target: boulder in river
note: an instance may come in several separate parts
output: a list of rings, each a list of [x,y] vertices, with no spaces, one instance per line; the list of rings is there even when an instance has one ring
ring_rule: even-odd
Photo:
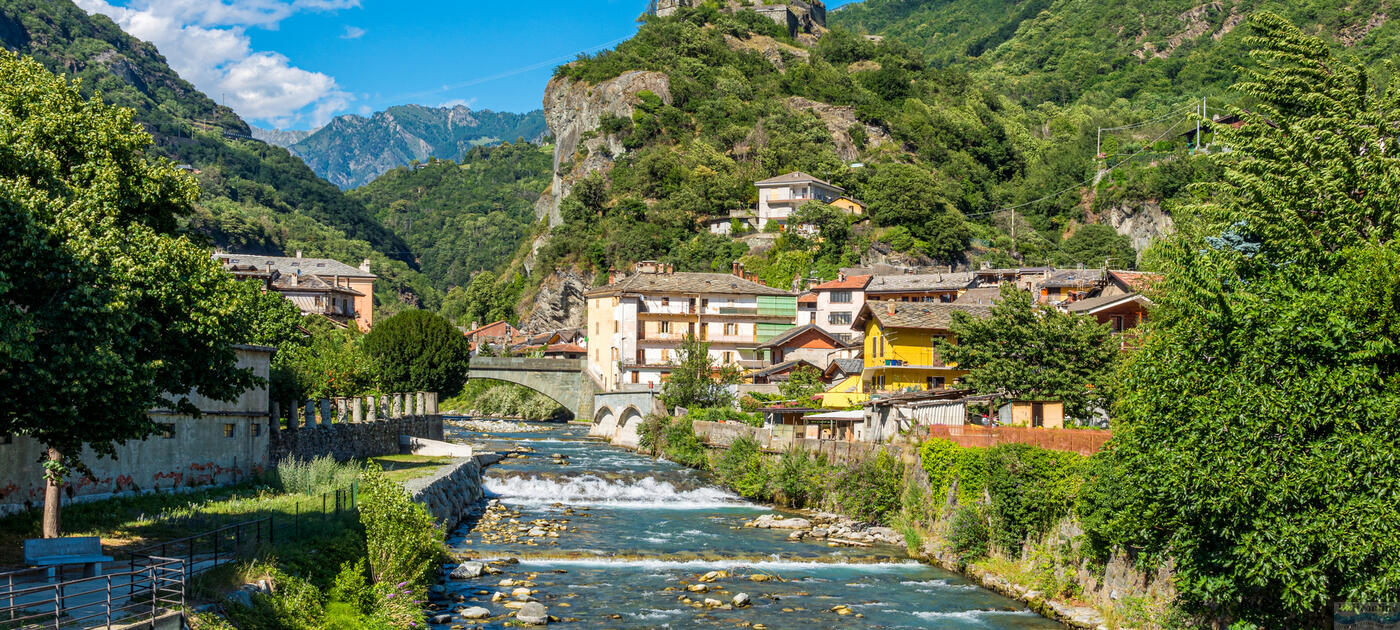
[[[465,580],[479,578],[483,573],[485,567],[484,563],[475,561],[462,562],[450,573],[450,579],[455,580]]]
[[[750,596],[746,593],[741,592],[735,595],[732,599],[733,606],[737,608],[747,606],[751,603]]]
[[[520,607],[515,614],[516,619],[520,622],[527,625],[546,625],[549,621],[547,610],[543,605],[537,602],[529,602]]]
[[[491,614],[490,610],[479,606],[462,609],[459,613],[464,619],[482,619],[489,618]]]
[[[765,514],[760,516],[750,523],[754,527],[764,529],[786,529],[801,530],[810,529],[812,525],[808,519],[802,518],[784,518],[770,514]]]

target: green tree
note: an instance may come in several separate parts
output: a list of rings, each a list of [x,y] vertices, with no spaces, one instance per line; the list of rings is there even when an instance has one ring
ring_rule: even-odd
[[[792,372],[787,381],[781,382],[778,386],[780,395],[786,400],[806,400],[814,395],[825,391],[825,386],[821,380],[821,372],[811,366],[801,366]]]
[[[236,282],[204,250],[178,231],[178,218],[188,213],[197,193],[194,184],[167,161],[147,158],[152,139],[132,120],[132,112],[81,98],[78,88],[47,72],[37,63],[0,50],[0,200],[0,393],[13,402],[0,413],[0,433],[29,436],[47,446],[44,536],[60,536],[59,505],[62,487],[71,470],[83,470],[79,455],[85,445],[101,456],[112,455],[113,444],[149,435],[155,427],[146,411],[162,407],[197,415],[190,393],[230,401],[257,382],[251,371],[237,369],[232,344],[244,340],[246,324],[238,317],[241,292]]]
[[[687,334],[677,352],[678,358],[673,364],[669,378],[663,385],[660,396],[668,407],[702,408],[707,407],[724,407],[732,405],[733,397],[727,386],[739,382],[738,368],[731,364],[718,368],[709,353],[709,344],[701,341],[692,334]]]
[[[441,316],[425,311],[416,310],[405,312],[377,324],[363,339],[364,351],[373,361],[382,387],[393,391],[426,391],[437,392],[444,397],[454,396],[465,385],[470,357],[467,341],[463,333]]]
[[[1068,238],[1061,243],[1060,252],[1057,257],[1059,264],[1065,266],[1083,265],[1090,268],[1101,267],[1107,261],[1109,268],[1122,269],[1136,268],[1137,254],[1129,237],[1120,234],[1109,225],[1099,224],[1082,225]]]
[[[1324,41],[1304,34],[1277,15],[1263,13],[1251,18],[1253,54],[1259,63],[1235,88],[1251,99],[1251,111],[1241,111],[1245,126],[1217,129],[1217,142],[1233,149],[1217,158],[1227,167],[1223,178],[1203,191],[1211,202],[1178,213],[1181,230],[1161,255],[1166,272],[1141,350],[1125,364],[1112,446],[1114,469],[1095,476],[1118,486],[1092,496],[1127,496],[1128,502],[1100,535],[1108,542],[1173,557],[1181,599],[1202,614],[1269,627],[1326,627],[1331,601],[1389,601],[1400,586],[1400,422],[1400,243],[1400,163],[1395,157],[1400,92],[1393,81],[1372,81],[1362,62],[1334,55]]]
[[[1108,382],[1119,351],[1110,330],[1092,317],[1062,312],[1050,306],[1036,306],[1032,294],[1008,284],[1002,286],[1000,297],[990,309],[990,317],[980,318],[961,312],[954,312],[950,329],[955,341],[941,340],[939,350],[943,359],[970,371],[964,378],[969,386],[982,393],[1002,392],[1014,399],[1063,400],[1067,414],[1082,418],[1104,398],[1104,386]]]
[[[871,218],[877,225],[888,226],[902,225],[916,231],[917,225],[935,215],[950,211],[952,207],[932,173],[923,168],[905,164],[890,164],[880,166],[864,190]]]

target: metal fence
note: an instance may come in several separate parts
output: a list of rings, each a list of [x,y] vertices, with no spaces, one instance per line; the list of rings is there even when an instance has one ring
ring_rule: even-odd
[[[177,558],[149,557],[127,571],[50,583],[45,567],[1,574],[6,589],[0,596],[0,628],[14,629],[109,627],[115,623],[127,624],[151,620],[169,613],[182,610],[185,605],[185,561]]]
[[[1088,456],[1100,450],[1112,435],[1108,430],[1011,427],[985,427],[977,425],[948,426],[944,425],[928,425],[928,437],[946,439],[965,447],[989,447],[1005,443],[1022,443],[1050,450],[1073,452]]]

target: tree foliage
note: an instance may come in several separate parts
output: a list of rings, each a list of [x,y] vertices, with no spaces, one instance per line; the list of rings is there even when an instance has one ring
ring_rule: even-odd
[[[1119,352],[1110,330],[1092,317],[1061,312],[1051,306],[1037,306],[1031,293],[1009,284],[1002,286],[1000,298],[990,309],[990,317],[978,318],[962,312],[954,312],[951,328],[955,342],[941,341],[939,351],[944,360],[970,371],[963,379],[969,386],[982,393],[1002,392],[1014,399],[1059,400],[1064,402],[1067,415],[1084,418],[1094,406],[1104,403],[1104,392]]]
[[[1126,498],[1116,517],[1098,519],[1102,540],[1174,558],[1182,598],[1202,612],[1270,627],[1322,626],[1331,601],[1387,601],[1400,587],[1400,520],[1394,497],[1400,490],[1400,386],[1399,308],[1400,248],[1394,240],[1400,218],[1399,93],[1393,80],[1374,80],[1356,59],[1334,55],[1325,43],[1267,12],[1250,19],[1258,69],[1248,72],[1236,88],[1254,102],[1240,129],[1218,132],[1233,151],[1220,157],[1226,172],[1162,254],[1167,272],[1142,350],[1125,364],[1111,462],[1094,483],[1109,485],[1094,496]]]
[[[709,344],[698,339],[692,334],[687,334],[677,351],[677,358],[672,367],[669,379],[663,385],[660,396],[669,408],[725,407],[733,404],[733,396],[728,386],[738,382],[739,374],[735,365],[717,366],[709,353]]]
[[[364,351],[373,361],[380,386],[391,391],[431,391],[447,398],[459,392],[465,383],[470,358],[467,342],[461,331],[439,315],[424,311],[415,310],[405,312],[377,324],[363,339]]]

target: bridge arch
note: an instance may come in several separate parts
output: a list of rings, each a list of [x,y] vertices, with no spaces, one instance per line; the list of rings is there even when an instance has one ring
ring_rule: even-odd
[[[618,417],[611,407],[604,405],[595,414],[592,425],[589,432],[590,437],[596,437],[611,438],[617,431],[617,423]]]
[[[544,359],[509,357],[478,357],[472,358],[468,375],[470,379],[490,379],[522,385],[550,398],[573,413],[575,418],[594,418],[594,383],[584,372],[584,361],[576,359]]]
[[[612,444],[636,449],[639,447],[639,432],[643,419],[642,413],[634,405],[628,405],[620,414],[617,421],[617,429],[612,439]]]

